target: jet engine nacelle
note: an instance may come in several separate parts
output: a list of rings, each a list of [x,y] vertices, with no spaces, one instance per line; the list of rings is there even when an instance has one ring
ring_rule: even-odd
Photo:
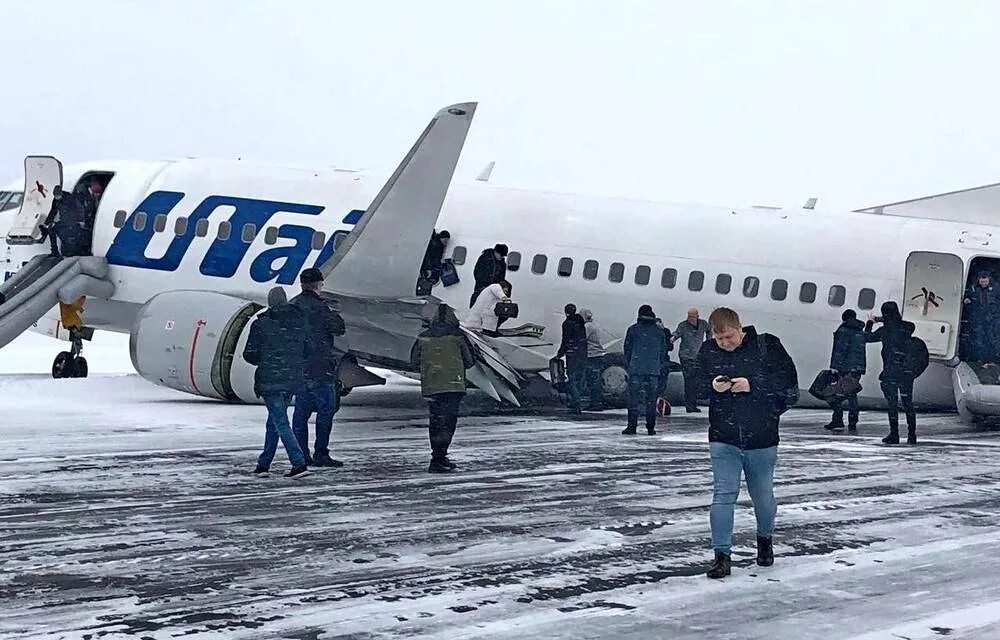
[[[242,358],[252,319],[264,309],[260,304],[240,298],[214,292],[177,290],[153,296],[139,311],[130,339],[130,353],[133,366],[140,375],[153,383],[196,395],[228,401],[257,403],[253,388],[254,368]]]

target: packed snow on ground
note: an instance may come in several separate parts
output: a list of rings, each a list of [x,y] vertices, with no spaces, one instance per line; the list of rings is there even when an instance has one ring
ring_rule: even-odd
[[[709,558],[707,509],[711,499],[705,415],[673,417],[657,436],[623,437],[620,411],[569,419],[557,412],[496,411],[490,402],[471,396],[452,451],[461,471],[449,476],[428,475],[425,413],[417,385],[396,377],[387,388],[354,392],[339,415],[332,449],[347,466],[297,481],[249,476],[263,436],[263,408],[220,404],[152,386],[134,375],[99,375],[83,380],[55,380],[22,372],[0,376],[0,638],[335,638],[774,639],[778,640],[1000,638],[1000,586],[990,565],[1000,543],[1000,435],[962,425],[954,415],[922,416],[919,447],[880,447],[885,415],[865,414],[859,438],[829,434],[821,428],[828,414],[793,410],[784,422],[776,489],[780,506],[774,567],[755,567],[752,511],[745,499],[738,507],[734,575],[721,582],[702,576]],[[4,371],[44,372],[60,344],[33,336],[0,350]],[[92,370],[129,370],[110,359],[102,365],[96,344],[88,353]],[[288,469],[281,450],[273,469]]]

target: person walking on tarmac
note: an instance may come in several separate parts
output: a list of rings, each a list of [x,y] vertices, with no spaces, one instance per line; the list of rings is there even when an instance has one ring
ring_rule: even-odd
[[[703,343],[711,337],[711,331],[708,323],[699,317],[699,310],[691,307],[687,312],[687,317],[685,321],[680,323],[674,332],[672,340],[675,343],[679,341],[678,357],[683,372],[686,413],[700,413],[698,406],[698,393],[696,367],[698,355]]]
[[[916,416],[913,403],[914,372],[910,370],[910,346],[915,327],[913,323],[903,320],[897,304],[891,301],[881,305],[881,317],[871,316],[866,324],[864,336],[867,343],[882,343],[881,352],[883,368],[880,378],[882,392],[887,401],[890,432],[882,441],[886,444],[899,444],[899,406],[901,403],[905,413],[908,433],[907,443],[912,445],[917,443],[916,436]],[[882,327],[873,331],[874,323],[883,323]]]
[[[715,338],[701,347],[697,361],[698,385],[710,392],[709,437],[714,489],[710,518],[714,563],[707,573],[708,578],[719,579],[731,574],[731,554],[735,504],[740,492],[741,475],[745,476],[756,518],[757,546],[757,565],[770,567],[774,561],[772,538],[777,507],[773,491],[773,479],[779,440],[779,421],[781,413],[797,400],[798,380],[794,363],[777,337],[769,334],[758,334],[753,326],[743,326],[737,312],[719,307],[708,318]]]
[[[431,449],[431,459],[428,469],[428,473],[446,473],[454,471],[457,466],[447,456],[456,429],[459,408],[466,391],[466,370],[476,365],[473,352],[453,310],[445,305],[441,305],[425,331],[419,334],[413,350],[413,360],[421,375],[421,390],[429,408],[429,438]]]
[[[579,314],[584,319],[587,339],[587,383],[589,399],[589,409],[595,411],[603,410],[604,406],[603,399],[603,383],[602,376],[604,365],[604,360],[607,352],[602,342],[600,329],[594,321],[592,310],[587,309],[580,309]]]
[[[303,312],[308,328],[308,350],[304,366],[303,388],[296,394],[293,416],[293,431],[309,465],[320,467],[342,467],[343,463],[330,457],[329,447],[334,415],[339,408],[338,370],[339,366],[338,354],[335,348],[335,338],[345,334],[345,324],[341,316],[330,308],[329,304],[320,297],[323,287],[324,276],[319,269],[310,268],[303,271],[300,276],[302,292],[290,302]],[[315,443],[314,456],[309,456],[308,419],[316,413]]]
[[[866,325],[857,319],[856,311],[849,309],[842,313],[842,323],[835,332],[831,356],[830,369],[841,377],[850,378],[859,383],[866,370],[866,345],[864,331]],[[857,393],[853,393],[846,400],[849,408],[848,433],[856,435],[859,419],[859,406]],[[831,402],[833,413],[831,422],[824,427],[831,430],[844,428],[843,415],[843,400]]]
[[[555,356],[557,360],[565,357],[566,361],[568,400],[568,406],[571,413],[578,415],[582,413],[581,396],[586,386],[587,376],[587,358],[588,346],[587,331],[583,317],[577,313],[577,307],[573,304],[567,304],[564,309],[565,319],[562,324],[562,334],[561,345]]]
[[[498,243],[494,248],[484,250],[476,262],[474,269],[474,290],[470,300],[470,309],[474,305],[480,293],[491,285],[504,282],[506,278],[506,258],[509,252],[507,245]]]
[[[1000,292],[993,286],[991,273],[986,270],[979,272],[977,282],[966,290],[963,302],[966,308],[969,323],[972,352],[972,360],[979,362],[992,362],[998,357],[997,330],[997,325],[1000,321]]]
[[[650,305],[642,305],[638,311],[637,322],[628,329],[623,346],[624,357],[629,377],[629,403],[626,429],[622,431],[622,435],[636,435],[639,415],[644,412],[647,433],[654,436],[657,417],[656,402],[660,388],[660,377],[668,361],[667,342],[664,332],[657,324],[657,319]]]
[[[287,413],[291,395],[299,391],[302,385],[303,368],[307,350],[306,322],[303,312],[297,307],[288,303],[283,289],[275,287],[268,294],[268,309],[253,322],[243,356],[247,363],[256,366],[253,392],[265,402],[268,414],[264,447],[253,473],[259,477],[267,477],[280,439],[293,467],[284,477],[298,479],[309,475],[305,457],[290,427]]]

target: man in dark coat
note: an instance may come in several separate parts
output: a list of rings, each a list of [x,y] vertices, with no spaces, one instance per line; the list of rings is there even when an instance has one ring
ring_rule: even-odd
[[[51,209],[42,226],[49,239],[52,256],[84,256],[87,251],[86,226],[84,205],[79,194],[65,192],[58,186],[53,189],[53,201]]]
[[[981,271],[978,275],[977,283],[967,288],[963,302],[966,308],[965,315],[968,322],[972,352],[970,359],[981,362],[993,362],[997,357],[997,326],[1000,321],[1000,292],[993,286],[992,277],[989,271]]]
[[[871,316],[865,326],[865,338],[867,343],[880,342],[883,367],[880,377],[881,389],[887,401],[890,432],[882,441],[886,444],[899,444],[899,405],[902,404],[906,416],[908,432],[907,444],[916,444],[916,416],[913,404],[913,386],[915,377],[910,368],[909,357],[911,339],[915,330],[915,325],[903,319],[896,303],[891,301],[883,304],[881,308],[882,317]],[[876,322],[880,322],[884,325],[873,332],[873,327]]]
[[[253,474],[262,477],[267,476],[280,438],[293,468],[284,476],[298,479],[309,474],[305,457],[290,427],[287,414],[290,397],[299,390],[302,384],[302,373],[307,350],[306,323],[303,311],[288,303],[284,292],[279,286],[269,291],[268,300],[269,308],[253,322],[243,356],[249,364],[256,366],[254,386],[255,395],[263,399],[268,411],[264,448]]]
[[[637,322],[628,329],[623,346],[624,356],[629,376],[629,402],[627,428],[621,432],[625,435],[636,435],[640,411],[644,413],[648,435],[654,435],[657,416],[656,403],[660,387],[660,378],[668,359],[666,338],[662,328],[657,326],[657,319],[650,305],[642,305],[638,312]]]
[[[304,366],[304,386],[296,395],[293,417],[293,430],[309,464],[321,467],[341,467],[343,463],[330,457],[329,447],[334,415],[339,408],[338,370],[339,358],[334,339],[345,334],[345,322],[320,295],[323,289],[323,274],[317,269],[311,268],[303,271],[299,277],[303,292],[291,301],[303,311],[307,323],[309,351]],[[308,419],[316,412],[316,426],[314,456],[309,456],[308,435]]]
[[[568,404],[570,412],[578,415],[582,413],[581,396],[587,385],[587,373],[588,363],[587,354],[588,348],[586,322],[577,312],[575,304],[567,304],[564,309],[566,317],[562,324],[562,337],[560,347],[554,358],[558,359],[566,357],[566,367],[568,382]]]
[[[457,467],[448,457],[448,450],[456,430],[459,407],[466,392],[466,370],[475,365],[475,359],[467,339],[461,329],[454,311],[446,305],[441,305],[426,331],[419,335],[413,350],[413,360],[421,375],[422,394],[429,404],[429,437],[432,453],[428,473],[449,473]]]
[[[848,309],[842,313],[842,323],[834,333],[830,369],[841,377],[851,378],[858,383],[866,371],[866,345],[864,333],[865,324],[858,320],[855,311]],[[848,432],[856,435],[859,418],[859,407],[857,393],[853,393],[847,399],[849,410]],[[831,422],[824,427],[831,430],[844,428],[843,415],[843,400],[831,402],[833,413]]]
[[[494,248],[484,250],[478,259],[474,268],[474,290],[470,300],[470,308],[473,306],[480,293],[492,284],[498,284],[506,280],[506,258],[509,252],[507,245],[498,243]]]
[[[737,312],[719,307],[708,318],[714,338],[700,348],[697,369],[699,386],[710,390],[709,437],[714,486],[714,494],[710,516],[715,561],[708,573],[708,578],[721,578],[730,574],[734,506],[740,491],[741,474],[745,475],[748,490],[754,506],[757,524],[757,563],[763,567],[773,564],[772,538],[777,507],[773,492],[773,475],[777,457],[779,414],[787,408],[787,392],[799,388],[794,364],[778,338],[769,334],[760,334],[751,326],[743,327]]]
[[[440,280],[442,264],[445,251],[450,238],[450,234],[446,229],[439,232],[434,231],[425,253],[421,268],[421,277],[430,283],[435,284]]]

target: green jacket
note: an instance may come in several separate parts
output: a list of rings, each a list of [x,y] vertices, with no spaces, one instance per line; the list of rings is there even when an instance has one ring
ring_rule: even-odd
[[[413,352],[413,359],[421,374],[422,396],[427,397],[445,393],[465,393],[467,384],[465,371],[475,365],[475,359],[467,339],[461,330],[456,316],[450,308],[443,306],[427,330],[419,334]]]

